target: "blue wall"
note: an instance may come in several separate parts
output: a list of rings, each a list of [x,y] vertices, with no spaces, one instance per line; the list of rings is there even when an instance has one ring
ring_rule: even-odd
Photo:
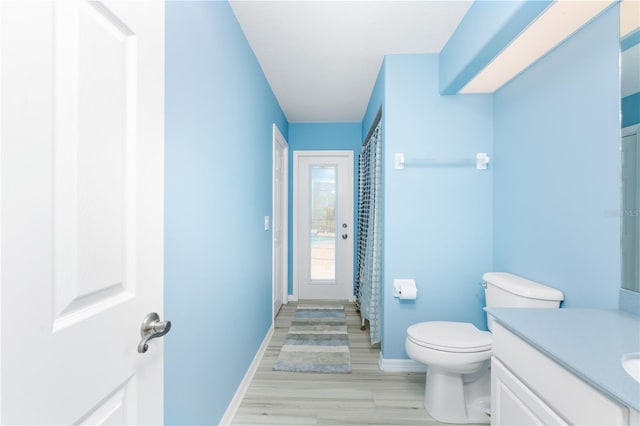
[[[492,170],[479,171],[474,168],[443,167],[439,168],[408,167],[400,171],[394,169],[394,153],[405,153],[406,160],[432,158],[447,162],[474,157],[477,152],[492,153],[493,102],[491,95],[439,96],[438,56],[434,54],[414,54],[410,55],[387,55],[384,62],[384,97],[374,91],[377,99],[384,98],[384,171],[383,196],[384,210],[383,227],[384,249],[382,354],[386,358],[406,358],[404,343],[407,327],[414,323],[427,320],[451,320],[472,322],[481,327],[485,327],[482,292],[478,283],[483,272],[492,268]],[[401,302],[392,296],[393,278],[414,278],[419,289],[416,302]],[[377,109],[377,100],[373,99],[372,109]]]
[[[271,215],[272,179],[272,123],[276,123],[285,135],[288,124],[227,2],[166,2],[165,257],[165,314],[173,323],[172,331],[165,339],[165,423],[170,424],[218,424],[270,326],[272,305],[271,268],[271,233],[263,230],[264,216]]]
[[[290,123],[288,137],[289,151],[289,192],[290,196],[289,207],[289,227],[288,232],[289,238],[288,275],[289,279],[288,286],[289,294],[293,294],[293,252],[294,248],[293,237],[293,204],[292,200],[293,188],[293,151],[323,150],[348,150],[354,152],[354,226],[357,222],[357,202],[358,184],[357,180],[358,172],[358,155],[361,149],[363,136],[361,132],[360,123]],[[357,241],[357,232],[353,241]],[[355,270],[355,258],[354,256],[354,272]]]
[[[495,269],[508,271],[555,287],[565,292],[565,307],[591,307],[616,308],[620,276],[620,219],[615,213],[620,207],[620,186],[619,53],[618,6],[610,9],[495,94],[494,139],[494,239]]]

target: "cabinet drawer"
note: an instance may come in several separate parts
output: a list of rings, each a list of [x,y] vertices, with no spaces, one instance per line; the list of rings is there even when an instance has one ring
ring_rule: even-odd
[[[513,334],[498,323],[494,323],[493,332],[493,347],[494,355],[534,393],[551,408],[562,416],[568,423],[584,425],[627,425],[629,421],[629,414],[627,408],[616,403],[518,337]]]

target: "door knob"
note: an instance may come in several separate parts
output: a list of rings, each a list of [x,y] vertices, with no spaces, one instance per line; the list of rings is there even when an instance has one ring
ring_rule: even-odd
[[[153,312],[147,315],[143,321],[141,327],[141,335],[142,339],[138,346],[138,353],[145,353],[148,349],[148,344],[149,340],[163,336],[169,332],[171,328],[171,321],[160,321],[160,317],[157,313]]]
[[[346,240],[348,238],[348,234],[342,234],[342,239]]]

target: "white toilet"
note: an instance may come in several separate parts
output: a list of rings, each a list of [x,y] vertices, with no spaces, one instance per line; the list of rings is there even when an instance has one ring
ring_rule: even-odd
[[[413,324],[407,330],[405,345],[406,352],[411,359],[427,365],[424,401],[425,410],[436,420],[446,423],[490,423],[490,375],[489,368],[492,351],[492,341],[490,332],[478,330],[472,323],[434,321]],[[558,308],[564,296],[561,291],[508,273],[498,272],[490,272],[482,275],[487,307],[511,307]],[[493,319],[488,315],[488,324],[490,331]]]

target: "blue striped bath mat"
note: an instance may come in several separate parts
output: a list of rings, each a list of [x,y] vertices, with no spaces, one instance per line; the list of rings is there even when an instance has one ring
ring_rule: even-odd
[[[273,369],[281,371],[331,373],[351,373],[351,367],[346,318],[344,306],[299,305],[295,313],[290,327]]]

